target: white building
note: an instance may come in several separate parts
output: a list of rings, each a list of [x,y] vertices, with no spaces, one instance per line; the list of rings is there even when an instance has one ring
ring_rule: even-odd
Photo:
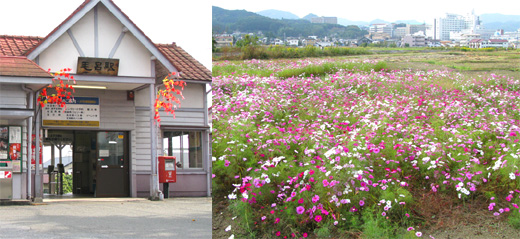
[[[402,42],[402,46],[406,46],[407,43],[409,47],[422,47],[426,46],[426,38],[424,34],[424,32],[420,31],[413,34],[409,34],[403,37]]]
[[[464,16],[450,13],[446,13],[444,17],[441,17],[435,20],[435,30],[436,40],[451,40],[450,35],[451,32],[461,32],[466,31],[469,33],[475,33],[480,28],[480,24],[479,17],[471,13]]]
[[[298,46],[299,39],[298,41],[298,39],[290,39],[286,42],[288,42],[288,46]]]
[[[389,38],[393,37],[394,33],[394,30],[392,24],[371,24],[369,28],[369,33],[376,34],[386,34]]]

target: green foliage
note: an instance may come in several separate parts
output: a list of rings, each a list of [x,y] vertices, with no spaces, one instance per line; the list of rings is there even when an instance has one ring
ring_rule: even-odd
[[[246,45],[241,47],[235,47],[227,49],[238,53],[234,54],[221,55],[217,60],[261,59],[269,59],[292,58],[322,57],[342,56],[359,55],[367,55],[372,53],[364,48],[338,47],[327,47],[321,48],[312,46],[300,47],[272,46],[265,47],[265,46]],[[239,44],[243,46],[243,43]]]
[[[258,36],[252,36],[248,34],[247,34],[241,39],[239,40],[234,44],[238,47],[253,46],[257,46],[258,44]]]
[[[73,191],[73,176],[68,174],[63,173],[63,193],[65,194],[74,192]],[[59,176],[57,173],[55,176],[55,182],[58,182],[59,178]],[[56,192],[60,191],[59,190],[58,183],[56,183]]]
[[[240,31],[241,32],[256,32],[260,31],[267,35],[280,38],[284,36],[288,37],[311,36],[313,35],[321,37],[328,36],[333,36],[350,39],[358,38],[369,33],[356,26],[344,26],[336,24],[314,24],[306,20],[274,19],[258,15],[258,14],[241,10],[228,10],[213,6],[212,12],[213,16],[212,19],[213,31],[217,33]]]

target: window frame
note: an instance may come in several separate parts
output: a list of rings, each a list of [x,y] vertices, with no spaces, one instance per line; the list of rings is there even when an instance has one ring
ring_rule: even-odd
[[[205,172],[204,155],[205,154],[204,147],[204,135],[207,129],[203,128],[197,129],[187,128],[162,128],[161,131],[161,142],[162,146],[161,151],[162,155],[168,156],[169,152],[167,150],[168,145],[165,145],[164,141],[168,138],[172,138],[173,136],[166,137],[167,132],[181,132],[180,143],[179,141],[180,147],[180,152],[179,154],[181,158],[176,160],[176,162],[182,162],[182,168],[177,168],[178,172]],[[201,163],[200,167],[194,168],[185,168],[184,160],[189,160],[189,146],[187,147],[188,153],[188,159],[184,159],[184,149],[185,151],[184,143],[183,134],[193,132],[199,133],[200,137],[200,147],[199,145],[201,151],[200,162]],[[189,140],[188,143],[189,144]]]

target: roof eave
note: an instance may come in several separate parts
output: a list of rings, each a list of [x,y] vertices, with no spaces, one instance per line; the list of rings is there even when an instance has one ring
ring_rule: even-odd
[[[82,8],[78,10],[74,14],[70,16],[52,32],[43,39],[40,44],[33,48],[28,52],[27,59],[33,60],[52,44],[69,29],[100,2],[100,0],[93,0],[86,2],[85,6],[79,7]]]
[[[171,63],[160,51],[151,40],[151,39],[146,36],[115,4],[110,0],[100,0],[115,17],[135,36],[152,54],[154,56],[171,72],[179,72]]]

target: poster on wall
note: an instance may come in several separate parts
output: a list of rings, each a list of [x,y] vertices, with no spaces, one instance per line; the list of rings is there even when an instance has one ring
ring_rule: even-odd
[[[8,129],[9,137],[9,159],[13,161],[12,162],[13,172],[17,172],[15,173],[21,172],[21,163],[23,155],[22,150],[22,127],[18,126],[9,126],[9,131]]]
[[[36,157],[35,151],[36,147],[36,142],[35,138],[36,138],[35,134],[32,134],[32,150],[31,165],[31,169],[35,171]],[[40,146],[39,150],[40,154],[39,163],[40,167],[39,167],[41,170],[42,166],[42,150],[43,146],[42,141],[42,133],[40,133],[40,138],[39,142]]]
[[[0,160],[4,160],[8,159],[8,146],[9,148],[8,141],[8,127],[2,126],[0,128]]]
[[[21,127],[14,126],[10,126],[9,129],[9,143],[14,144],[12,143],[16,143],[20,144],[21,142]]]

